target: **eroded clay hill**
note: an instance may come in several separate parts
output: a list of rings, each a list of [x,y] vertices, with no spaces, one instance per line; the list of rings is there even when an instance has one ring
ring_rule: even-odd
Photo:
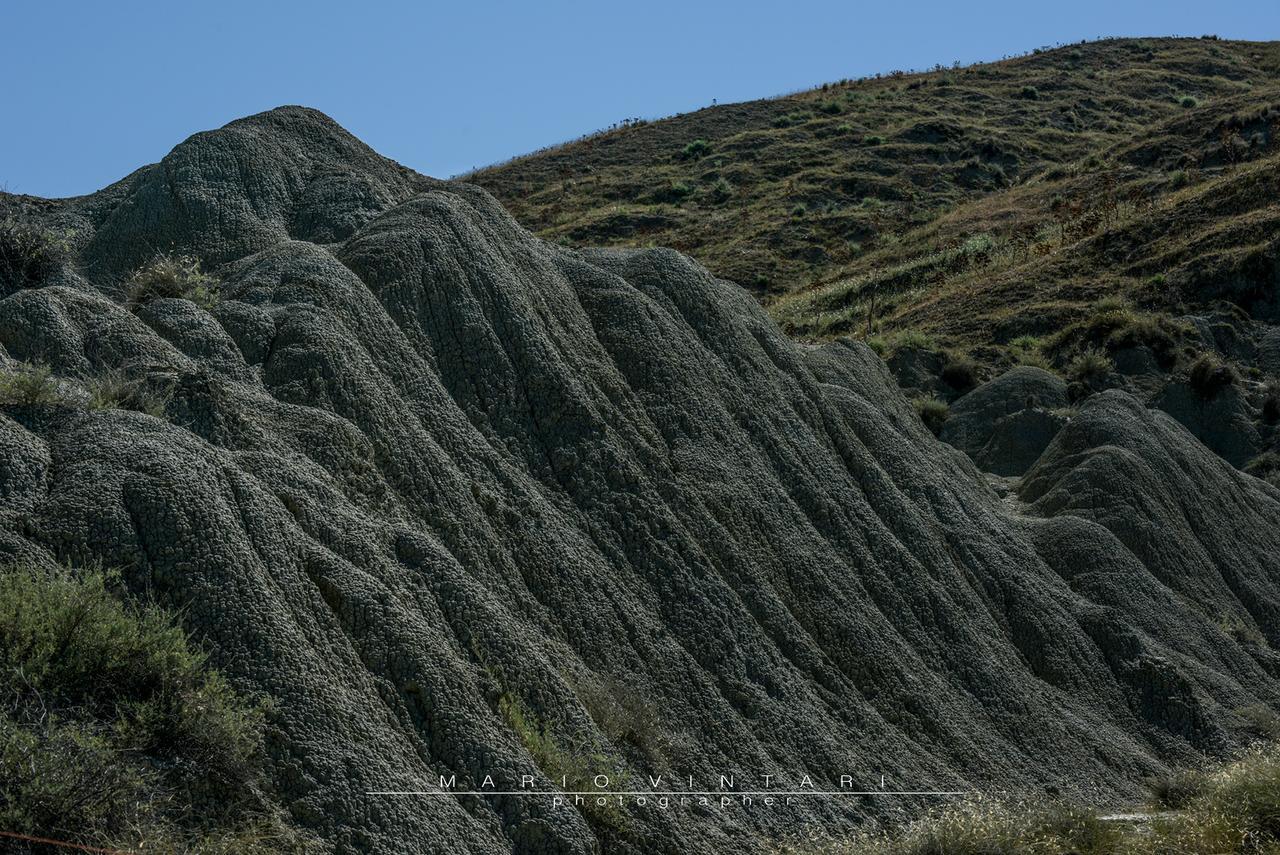
[[[1058,789],[1120,799],[1139,793],[1144,776],[1239,744],[1248,708],[1280,706],[1279,490],[1231,468],[1171,419],[1114,390],[1088,399],[1009,496],[1001,499],[965,457],[927,432],[876,355],[859,344],[800,347],[784,337],[749,295],[671,250],[581,252],[546,245],[517,225],[485,191],[421,177],[377,156],[318,112],[285,107],[190,138],[163,160],[92,196],[56,202],[6,196],[9,214],[71,238],[70,261],[36,281],[8,281],[0,305],[0,341],[8,361],[47,362],[63,386],[62,403],[6,406],[0,419],[0,553],[9,558],[122,567],[131,589],[175,606],[239,687],[274,697],[269,763],[280,803],[339,852],[591,852],[603,838],[611,852],[748,852],[812,819],[847,826],[876,805],[817,799],[787,810],[578,813],[538,799],[366,796],[366,791],[433,789],[442,773],[468,784],[586,768],[691,775],[702,784],[719,774],[879,778],[906,788]],[[194,254],[219,278],[216,304],[167,297],[128,305],[123,281],[158,250]],[[161,415],[75,405],[76,390],[118,369],[141,373],[170,391]]]

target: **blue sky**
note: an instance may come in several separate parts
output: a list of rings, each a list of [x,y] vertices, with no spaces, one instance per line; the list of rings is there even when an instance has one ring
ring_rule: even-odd
[[[295,102],[323,110],[382,153],[429,175],[448,176],[603,127],[627,116],[659,117],[708,105],[784,93],[830,80],[895,69],[992,59],[1038,46],[1106,35],[1218,34],[1230,38],[1280,39],[1279,0],[1108,2],[809,2],[558,2],[309,2],[80,2],[0,0],[0,117],[0,189],[52,197],[89,193],[158,158],[188,135],[273,106]]]

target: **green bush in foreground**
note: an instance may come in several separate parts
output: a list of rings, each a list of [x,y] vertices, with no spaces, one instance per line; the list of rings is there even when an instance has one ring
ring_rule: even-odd
[[[261,747],[262,709],[240,699],[222,676],[210,669],[171,616],[157,607],[128,605],[111,592],[112,578],[105,573],[19,567],[0,568],[0,829],[89,845],[136,849],[143,841],[150,851],[216,853],[307,852],[307,839],[288,825],[262,792]]]

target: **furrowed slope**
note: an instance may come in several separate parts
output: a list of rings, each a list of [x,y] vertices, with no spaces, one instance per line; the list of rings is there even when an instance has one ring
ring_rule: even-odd
[[[1186,110],[1184,103],[1212,104],[1272,83],[1280,60],[1274,43],[1152,38],[1111,40],[1071,46],[997,63],[839,83],[782,98],[721,106],[596,136],[475,172],[467,179],[491,190],[522,223],[548,239],[587,245],[672,246],[689,253],[715,273],[766,295],[784,293],[829,278],[839,270],[876,271],[878,250],[893,251],[899,235],[928,224],[965,203],[1019,184],[1044,171],[1098,158],[1111,147],[1143,139],[1152,128]]]
[[[93,196],[58,202],[6,196],[7,214],[69,238],[68,258],[37,277],[5,279],[0,328],[7,373],[20,361],[49,363],[59,384],[51,400],[7,400],[0,418],[0,553],[14,559],[121,567],[130,590],[173,604],[239,687],[274,698],[269,765],[278,801],[334,851],[590,852],[750,852],[809,821],[847,828],[878,806],[815,799],[772,812],[555,809],[548,799],[377,796],[368,791],[433,789],[442,774],[466,787],[533,774],[541,787],[607,770],[640,787],[647,772],[714,782],[721,772],[836,781],[841,773],[911,787],[1092,790],[1117,800],[1137,793],[1146,774],[1240,744],[1249,707],[1280,705],[1280,586],[1272,560],[1280,546],[1280,491],[1225,465],[1170,419],[1115,391],[1092,398],[1035,465],[1017,506],[994,495],[966,459],[925,432],[879,359],[860,343],[804,347],[789,341],[748,294],[673,251],[571,251],[530,236],[482,189],[418,177],[375,155],[318,112],[284,107],[187,140],[162,161]],[[199,255],[217,273],[217,300],[124,300],[129,270],[158,249]],[[84,406],[96,378],[124,370],[168,391],[153,413]]]

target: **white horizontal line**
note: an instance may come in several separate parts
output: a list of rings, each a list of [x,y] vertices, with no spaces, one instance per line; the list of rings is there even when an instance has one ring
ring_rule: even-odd
[[[966,795],[967,791],[823,791],[809,790],[787,791],[741,791],[731,790],[709,791],[608,791],[604,790],[588,791],[538,791],[534,790],[502,791],[487,790],[479,791],[434,790],[430,791],[366,791],[367,796],[589,796],[600,797],[619,796],[682,797],[703,796],[926,796],[955,796]]]

